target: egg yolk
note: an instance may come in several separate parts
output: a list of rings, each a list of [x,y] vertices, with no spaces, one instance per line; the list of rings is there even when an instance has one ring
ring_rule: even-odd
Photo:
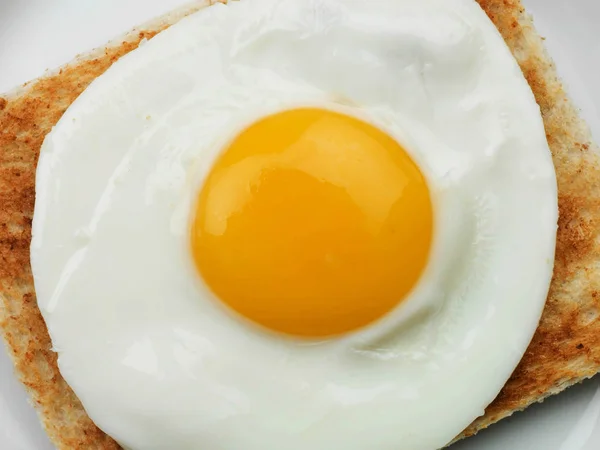
[[[430,194],[425,180],[417,165],[397,142],[381,130],[354,117],[319,108],[302,108],[289,110],[265,117],[248,127],[229,143],[210,171],[201,189],[193,220],[191,237],[193,258],[203,280],[219,299],[242,316],[271,330],[302,337],[322,337],[346,333],[367,325],[394,309],[415,286],[427,263],[432,240],[433,216]]]

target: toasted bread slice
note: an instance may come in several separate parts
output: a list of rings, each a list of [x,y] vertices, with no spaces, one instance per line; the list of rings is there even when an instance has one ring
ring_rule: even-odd
[[[589,130],[566,95],[556,75],[555,69],[519,0],[477,0],[497,27],[519,63],[540,106],[558,177],[560,216],[554,276],[547,302],[539,327],[521,362],[495,401],[487,408],[486,413],[465,430],[457,439],[469,436],[497,421],[597,373],[600,369],[600,253],[598,240],[600,228],[600,165],[596,146],[591,141]],[[78,59],[55,72],[29,83],[0,99],[0,296],[0,323],[3,336],[19,377],[27,389],[50,438],[59,449],[119,449],[118,444],[96,427],[87,415],[80,402],[60,375],[48,333],[37,306],[29,261],[32,216],[35,196],[35,171],[39,150],[45,136],[67,108],[92,80],[104,72],[113,62],[185,15],[207,4],[209,0],[201,0],[134,30],[121,39]]]

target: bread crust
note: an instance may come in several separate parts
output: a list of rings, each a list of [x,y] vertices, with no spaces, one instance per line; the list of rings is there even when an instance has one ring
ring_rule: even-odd
[[[598,246],[600,230],[600,167],[597,148],[591,139],[589,130],[568,98],[556,74],[555,69],[519,0],[477,0],[499,30],[521,67],[540,106],[557,174],[560,213],[554,274],[547,302],[538,328],[522,360],[505,386],[483,416],[477,419],[457,439],[469,436],[497,421],[597,373],[600,369],[600,251]],[[32,218],[35,196],[35,172],[39,151],[44,138],[68,107],[90,82],[105,71],[113,62],[185,15],[204,5],[205,1],[199,1],[133,31],[120,40],[73,62],[55,72],[27,84],[0,100],[0,328],[20,380],[26,387],[51,441],[60,449],[84,449],[111,450],[120,448],[118,444],[95,426],[72,391],[60,375],[45,324],[37,306],[29,260]]]
[[[537,330],[522,360],[494,402],[486,409],[486,413],[466,429],[459,438],[470,436],[511,414],[596,374],[600,369],[600,250],[599,246],[600,226],[600,169],[597,145],[593,143],[589,129],[568,97],[552,63],[544,48],[542,39],[535,31],[532,21],[518,0],[477,0],[499,30],[518,62],[535,96],[543,117],[547,138],[552,154],[557,176],[559,199],[559,219],[554,274],[545,308]]]

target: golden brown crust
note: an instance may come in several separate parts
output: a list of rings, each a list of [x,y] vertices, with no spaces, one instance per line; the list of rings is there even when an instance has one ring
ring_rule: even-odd
[[[477,0],[497,27],[519,63],[533,91],[542,113],[548,141],[556,168],[559,194],[559,220],[554,275],[546,305],[539,326],[522,360],[497,398],[486,410],[486,414],[477,420],[462,434],[465,438],[497,421],[597,373],[600,369],[600,281],[598,236],[600,232],[600,169],[597,146],[592,142],[589,130],[568,98],[556,74],[555,69],[519,0]]]
[[[477,0],[498,28],[517,59],[540,105],[558,177],[560,216],[554,276],[545,310],[538,329],[523,359],[498,397],[487,409],[485,415],[475,421],[460,437],[469,436],[506,416],[600,371],[600,278],[597,267],[599,250],[597,243],[600,229],[600,167],[595,147],[585,125],[568,99],[519,0]],[[0,98],[0,291],[0,323],[7,346],[15,364],[17,373],[29,392],[51,439],[59,449],[119,449],[118,445],[92,423],[79,401],[61,377],[47,331],[36,304],[29,262],[29,248],[34,200],[35,169],[39,150],[44,138],[66,109],[91,81],[102,73],[118,58],[136,47],[141,39],[151,37],[168,25],[168,19],[130,37],[118,45],[109,47],[93,58],[73,63],[54,74],[25,86],[22,92],[9,98]]]
[[[57,122],[67,108],[90,83],[120,57],[137,47],[141,40],[151,38],[175,20],[197,9],[204,1],[200,0],[197,6],[189,6],[170,18],[155,21],[149,27],[128,35],[120,42],[95,53],[93,58],[84,59],[64,67],[54,74],[24,85],[19,93],[0,98],[0,328],[19,377],[27,390],[50,438],[57,448],[73,450],[80,449],[115,450],[121,447],[95,426],[86,414],[80,402],[59,373],[56,354],[51,350],[51,342],[37,305],[29,262],[29,250],[33,209],[35,197],[35,171],[40,148],[45,136]]]
[[[92,80],[103,72],[118,58],[137,46],[137,40],[152,37],[156,32],[140,32],[137,39],[106,50],[102,56],[63,69],[58,73],[27,86],[26,94],[9,101],[2,99],[0,107],[0,254],[2,261],[0,267],[0,286],[3,302],[0,312],[0,321],[6,342],[21,380],[28,390],[39,412],[49,436],[59,449],[119,449],[118,445],[95,426],[85,413],[78,399],[64,381],[58,371],[56,354],[51,350],[51,342],[36,303],[29,263],[29,248],[34,200],[35,169],[39,150],[44,138],[66,109]]]

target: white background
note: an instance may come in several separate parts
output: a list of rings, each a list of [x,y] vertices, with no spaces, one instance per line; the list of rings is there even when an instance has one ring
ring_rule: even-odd
[[[38,77],[48,68],[52,68],[67,62],[77,54],[101,45],[134,26],[184,3],[179,0],[0,0],[0,92],[6,91],[25,81]],[[455,446],[452,450],[596,450],[600,448],[600,378],[596,378],[498,424],[477,436]],[[595,26],[600,18],[600,3],[596,0],[522,0],[536,19],[537,28],[547,39],[546,43],[572,96],[590,125],[596,138],[600,140],[600,29]],[[13,375],[12,365],[0,346],[0,450],[48,450],[52,449],[22,388]]]

